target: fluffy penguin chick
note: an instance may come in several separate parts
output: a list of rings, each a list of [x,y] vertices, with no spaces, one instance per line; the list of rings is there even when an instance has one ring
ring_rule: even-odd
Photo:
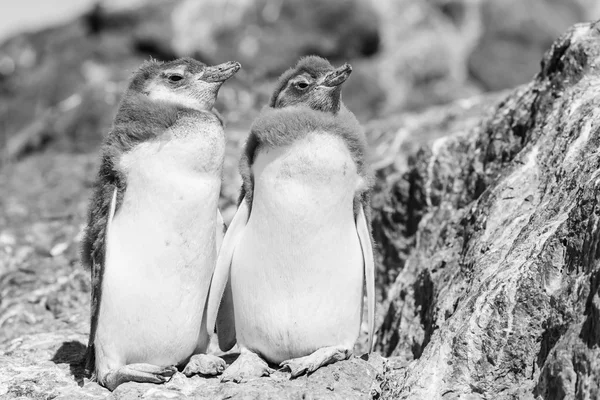
[[[369,217],[369,195],[371,175],[365,164],[366,141],[363,131],[354,116],[341,102],[341,86],[352,72],[349,64],[335,69],[323,58],[309,57],[300,60],[296,67],[283,74],[271,100],[270,107],[264,109],[253,125],[240,166],[244,182],[238,210],[224,239],[211,286],[208,307],[208,329],[216,322],[220,348],[227,351],[237,340],[242,354],[224,373],[223,380],[242,381],[247,378],[270,373],[268,365],[257,356],[290,369],[293,377],[316,370],[321,366],[349,357],[360,332],[364,282],[368,298],[369,350],[372,345],[374,322],[374,269]]]
[[[222,122],[212,110],[220,85],[240,69],[238,62],[229,62],[216,66],[207,66],[189,57],[166,63],[152,61],[144,63],[135,74],[121,103],[112,129],[103,146],[101,166],[89,208],[88,223],[82,249],[82,260],[92,271],[92,315],[86,368],[94,374],[99,383],[112,390],[120,384],[129,381],[161,383],[171,378],[177,366],[189,363],[183,373],[218,374],[226,365],[219,357],[204,355],[210,340],[204,313],[208,291],[223,231],[222,221],[217,205],[220,190],[225,144]]]

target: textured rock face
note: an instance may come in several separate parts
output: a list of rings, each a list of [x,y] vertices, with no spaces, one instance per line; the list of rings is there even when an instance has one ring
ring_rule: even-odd
[[[429,167],[422,163],[430,151],[429,144],[440,138],[472,131],[503,96],[501,92],[463,100],[446,106],[434,107],[423,113],[417,114],[405,114],[398,117],[373,122],[366,126],[372,146],[374,157],[371,163],[377,174],[375,194],[371,202],[375,210],[373,216],[373,232],[377,248],[376,256],[378,269],[376,278],[382,299],[387,298],[387,290],[402,269],[415,244],[417,228],[426,208],[426,200],[423,192],[417,189],[424,184],[418,170],[425,170]]]
[[[397,356],[397,385],[386,394],[394,398],[597,398],[600,394],[600,294],[598,189],[600,185],[600,100],[600,25],[581,24],[571,29],[553,45],[543,58],[541,70],[532,83],[516,89],[491,108],[488,115],[476,124],[466,124],[463,131],[435,140],[432,145],[415,154],[406,173],[383,189],[379,231],[400,254],[410,253],[389,293],[389,308],[379,332],[378,350],[387,356]],[[408,204],[406,212],[394,217],[395,204]]]

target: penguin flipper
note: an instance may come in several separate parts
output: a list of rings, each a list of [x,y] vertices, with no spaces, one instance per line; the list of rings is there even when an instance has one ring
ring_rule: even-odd
[[[230,280],[228,280],[218,312],[216,324],[218,328],[218,332],[219,348],[230,350],[236,343],[235,325],[233,311],[233,302],[230,284]],[[218,254],[221,248],[224,238],[225,233],[227,229],[222,216],[219,210],[217,210],[217,234],[216,232],[217,254]]]
[[[368,353],[372,351],[375,326],[375,280],[374,276],[375,272],[374,265],[373,251],[369,229],[365,215],[364,206],[360,206],[358,211],[356,223],[358,235],[362,250],[364,263],[365,282],[367,298],[368,326]]]
[[[232,292],[231,289],[231,280],[228,279],[219,307],[217,315],[216,325],[219,347],[222,351],[229,351],[236,343],[236,334]]]
[[[87,354],[86,369],[90,371],[95,371],[95,354],[94,341],[97,328],[100,308],[102,286],[102,282],[104,271],[104,265],[106,261],[108,253],[108,246],[103,245],[104,253],[102,256],[102,262],[97,262],[96,258],[92,258],[92,278],[91,323]],[[108,214],[105,227],[103,240],[106,242],[114,215],[116,210],[117,202],[117,188],[115,187],[113,192],[108,210]]]
[[[218,322],[217,332],[221,349],[227,348],[227,350],[235,344],[235,330],[233,308],[233,304],[230,291],[226,293],[228,285],[230,272],[230,268],[235,248],[246,225],[250,214],[250,210],[247,201],[242,201],[224,237],[220,250],[210,287],[207,305],[207,327],[210,333]]]
[[[217,214],[216,235],[216,246],[217,254],[219,253],[223,240],[226,230],[226,226],[223,219],[221,212],[217,208]]]

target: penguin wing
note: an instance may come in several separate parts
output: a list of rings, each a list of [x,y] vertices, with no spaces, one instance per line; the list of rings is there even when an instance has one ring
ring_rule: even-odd
[[[91,263],[91,272],[92,278],[91,323],[87,355],[87,363],[86,368],[91,371],[95,369],[95,359],[94,342],[98,321],[100,307],[102,287],[102,283],[104,271],[104,265],[108,255],[108,246],[106,246],[106,240],[108,237],[110,228],[117,206],[117,188],[115,187],[109,204],[105,227],[101,240],[103,253],[99,260],[92,256]]]
[[[231,280],[228,278],[218,310],[216,322],[216,330],[218,338],[219,348],[223,351],[229,351],[236,343],[235,317],[234,313],[233,300],[231,286]]]
[[[217,214],[216,235],[216,245],[217,255],[221,247],[222,243],[226,230],[226,226],[225,224],[222,216],[220,210],[217,209]]]
[[[219,347],[224,351],[229,350],[235,343],[235,330],[233,308],[233,304],[229,279],[230,272],[230,268],[235,248],[247,223],[250,213],[248,202],[244,200],[240,204],[236,213],[223,239],[210,287],[207,305],[207,327],[210,333],[217,324],[217,331],[219,342]]]
[[[364,209],[364,205],[360,205],[356,219],[357,231],[363,254],[364,266],[365,282],[367,298],[368,326],[368,353],[372,351],[374,331],[375,329],[375,295],[374,262],[373,251],[369,229]]]

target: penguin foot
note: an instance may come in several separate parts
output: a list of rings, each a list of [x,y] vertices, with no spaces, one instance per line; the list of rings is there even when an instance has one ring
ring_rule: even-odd
[[[139,363],[122,366],[116,370],[112,370],[107,373],[104,379],[105,386],[112,391],[118,386],[123,383],[131,381],[135,382],[154,383],[159,384],[167,382],[177,372],[177,368],[173,366],[161,367],[149,364]]]
[[[352,351],[349,349],[342,346],[333,346],[319,349],[313,353],[307,356],[284,361],[279,365],[284,369],[289,369],[291,373],[291,378],[295,378],[305,373],[309,374],[315,371],[319,368],[326,365],[347,359],[352,355]]]
[[[220,374],[226,369],[226,362],[221,358],[213,355],[205,354],[195,354],[190,359],[183,371],[186,376],[190,377],[196,374],[207,376],[212,376]]]
[[[246,381],[264,376],[268,376],[275,371],[267,366],[266,362],[256,354],[244,349],[242,349],[239,357],[227,368],[223,374],[221,381],[226,382],[232,381],[236,383],[241,383]]]

